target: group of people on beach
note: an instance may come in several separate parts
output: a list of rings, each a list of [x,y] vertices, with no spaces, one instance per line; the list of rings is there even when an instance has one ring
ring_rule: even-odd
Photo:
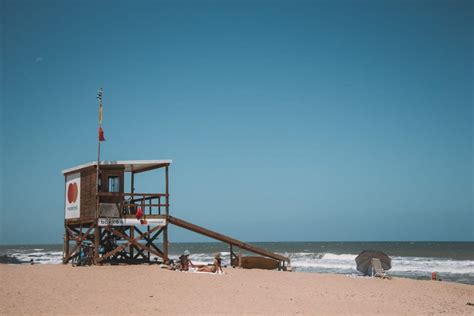
[[[181,271],[188,271],[192,268],[197,268],[197,272],[219,273],[223,273],[222,266],[222,261],[220,253],[216,253],[214,256],[214,260],[212,265],[203,265],[195,264],[189,259],[190,253],[188,250],[185,250],[182,255],[178,259],[179,261],[175,264],[170,264],[170,269]]]

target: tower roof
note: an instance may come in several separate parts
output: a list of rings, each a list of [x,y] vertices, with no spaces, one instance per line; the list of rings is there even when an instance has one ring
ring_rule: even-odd
[[[164,160],[131,160],[105,161],[101,161],[100,164],[102,166],[122,166],[125,168],[125,172],[133,172],[137,173],[146,171],[160,168],[171,164],[173,160],[166,159]],[[80,165],[70,168],[62,170],[62,174],[66,174],[97,165],[97,161],[93,161],[88,163]]]

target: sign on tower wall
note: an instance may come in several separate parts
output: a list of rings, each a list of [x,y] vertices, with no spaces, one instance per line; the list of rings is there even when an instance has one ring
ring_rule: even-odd
[[[80,173],[75,173],[66,176],[66,186],[65,190],[66,194],[65,199],[65,219],[71,219],[80,217],[80,184],[81,180]]]

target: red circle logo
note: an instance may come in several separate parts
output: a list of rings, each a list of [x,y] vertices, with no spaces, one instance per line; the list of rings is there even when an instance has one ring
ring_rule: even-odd
[[[71,182],[68,186],[67,193],[67,197],[69,204],[76,202],[78,194],[78,187],[76,182],[72,183]]]

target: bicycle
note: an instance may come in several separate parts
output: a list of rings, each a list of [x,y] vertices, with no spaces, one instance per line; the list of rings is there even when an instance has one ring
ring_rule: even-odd
[[[73,267],[80,266],[88,266],[92,265],[94,257],[94,250],[93,245],[84,243],[82,243],[79,249],[73,257],[71,261]]]

